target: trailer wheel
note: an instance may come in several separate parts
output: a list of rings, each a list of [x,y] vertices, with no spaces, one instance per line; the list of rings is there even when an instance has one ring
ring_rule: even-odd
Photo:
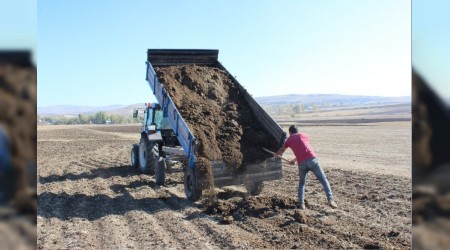
[[[163,185],[165,180],[165,174],[166,166],[165,159],[161,157],[159,157],[159,159],[155,161],[155,178],[156,184],[161,185]]]
[[[138,144],[134,144],[132,145],[131,154],[131,166],[135,168],[137,168],[139,165],[139,146]]]
[[[264,185],[264,183],[262,182],[255,182],[253,183],[247,183],[245,186],[247,190],[247,192],[251,195],[258,195],[262,192]]]
[[[186,196],[188,200],[194,202],[199,200],[201,196],[202,192],[202,190],[200,187],[196,173],[196,172],[193,168],[187,167],[186,166],[184,173],[184,187]]]
[[[152,142],[147,139],[141,139],[139,146],[139,168],[142,173],[147,174],[153,175],[155,172],[154,168],[155,164],[155,161],[157,161],[158,153],[158,147],[156,142]]]

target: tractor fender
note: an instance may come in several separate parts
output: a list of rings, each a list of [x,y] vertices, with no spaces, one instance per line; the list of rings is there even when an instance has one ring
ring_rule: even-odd
[[[158,142],[163,140],[161,133],[158,130],[157,132],[152,134],[148,134],[146,131],[142,131],[141,134],[141,138],[143,139],[147,139],[149,141]]]

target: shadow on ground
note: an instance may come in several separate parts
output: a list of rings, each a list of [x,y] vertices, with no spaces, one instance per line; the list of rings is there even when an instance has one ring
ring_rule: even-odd
[[[101,178],[106,179],[115,176],[126,177],[135,176],[141,174],[138,170],[133,168],[129,165],[123,165],[119,166],[115,166],[104,168],[100,168],[94,169],[90,171],[79,174],[68,173],[63,175],[52,175],[45,177],[39,177],[39,184],[45,184],[55,182],[59,182],[67,180],[78,181],[76,180],[86,179],[91,180],[97,178]]]
[[[195,206],[195,204],[189,202],[185,199],[177,197],[171,193],[162,191],[158,193],[158,197],[153,198],[134,198],[128,190],[148,186],[155,190],[161,189],[154,181],[147,181],[139,180],[126,185],[112,185],[110,188],[118,195],[114,198],[107,195],[94,195],[92,196],[84,194],[67,194],[66,192],[58,194],[47,192],[42,193],[38,197],[38,208],[37,215],[46,218],[57,218],[66,221],[75,218],[80,218],[92,221],[110,215],[124,215],[129,212],[134,211],[141,211],[149,214],[168,209],[173,210],[180,210],[188,206]]]

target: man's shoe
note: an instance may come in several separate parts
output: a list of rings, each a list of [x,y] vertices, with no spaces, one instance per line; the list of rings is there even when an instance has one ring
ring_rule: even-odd
[[[306,207],[304,203],[303,203],[301,204],[300,204],[299,208],[302,210],[306,210]]]
[[[333,201],[330,201],[328,202],[329,206],[333,208],[337,208],[338,207],[335,201],[331,200]]]

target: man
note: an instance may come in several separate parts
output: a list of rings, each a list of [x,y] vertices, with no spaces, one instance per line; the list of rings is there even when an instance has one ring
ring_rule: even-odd
[[[274,155],[278,156],[282,155],[286,148],[291,148],[296,158],[290,161],[290,164],[293,165],[297,162],[299,171],[299,178],[298,197],[299,201],[300,209],[306,209],[304,202],[304,195],[307,172],[311,171],[313,172],[322,185],[325,191],[327,197],[328,203],[332,208],[337,208],[337,205],[333,199],[333,195],[328,181],[322,168],[321,167],[316,154],[313,150],[309,143],[309,137],[303,133],[298,133],[297,125],[293,125],[289,127],[289,132],[290,136],[285,142],[282,148],[278,150]]]

